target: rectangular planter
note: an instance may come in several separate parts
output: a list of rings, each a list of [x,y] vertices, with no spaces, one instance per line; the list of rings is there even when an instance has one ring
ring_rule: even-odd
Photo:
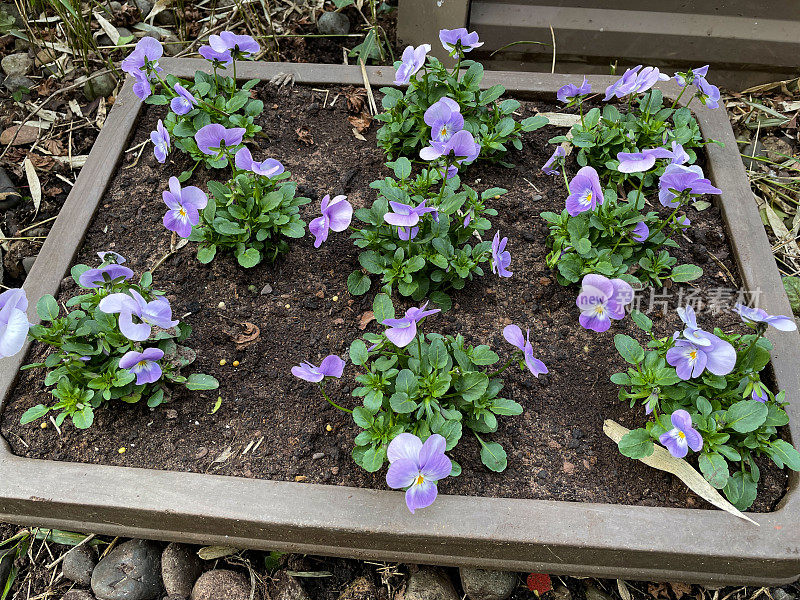
[[[442,495],[432,508],[411,516],[400,499],[400,492],[27,459],[15,456],[0,437],[0,521],[109,534],[395,561],[624,578],[748,584],[795,581],[800,573],[800,495],[797,475],[793,473],[787,494],[775,512],[750,515],[760,524],[759,528],[720,511]],[[71,264],[88,225],[121,158],[141,108],[127,80],[25,284],[29,299],[55,292]],[[746,289],[760,290],[764,308],[772,313],[791,314],[725,111],[698,109],[696,114],[704,136],[725,143],[707,147],[710,179],[724,191],[719,200],[728,234]],[[800,376],[800,337],[796,332],[774,336],[773,369],[777,386],[788,391],[791,438],[800,441]],[[363,85],[361,69],[349,66],[241,63],[238,76],[266,80],[279,73],[291,73],[296,83]],[[487,72],[483,85],[504,84],[510,95],[553,99],[557,87],[574,80],[574,76]],[[0,408],[12,389],[19,368],[25,361],[25,352],[0,362]],[[208,64],[200,59],[167,60],[162,63],[167,72],[188,78]],[[371,67],[366,70],[374,88],[393,83],[394,73],[390,67]],[[609,77],[591,77],[595,90],[610,84]],[[664,95],[674,97],[677,87],[663,86]]]

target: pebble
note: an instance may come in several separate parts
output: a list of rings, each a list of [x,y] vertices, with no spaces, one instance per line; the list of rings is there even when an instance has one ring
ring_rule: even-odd
[[[18,190],[11,180],[7,173],[4,169],[0,168],[0,210],[3,210],[14,207],[19,204],[22,198]]]
[[[187,597],[191,594],[193,586],[202,573],[203,568],[201,560],[194,549],[187,545],[176,543],[170,543],[163,551],[161,559],[162,578],[167,594]]]
[[[16,53],[7,55],[0,61],[0,65],[4,73],[9,76],[22,76],[27,75],[33,65],[33,60],[29,57],[27,53]]]
[[[251,586],[249,578],[238,572],[224,569],[216,569],[204,573],[196,582],[191,593],[191,600],[250,600]],[[253,598],[260,598],[257,591]]]
[[[62,562],[62,572],[65,578],[76,583],[87,586],[91,584],[92,573],[97,563],[97,555],[96,550],[91,546],[85,545],[72,548],[66,553]]]
[[[313,460],[318,460],[324,458],[325,454],[322,452],[316,452],[318,453],[314,453],[312,457]]]
[[[3,82],[4,87],[12,94],[17,91],[23,88],[30,90],[36,86],[36,83],[27,76],[8,76]]]
[[[85,590],[70,590],[63,596],[62,596],[61,600],[95,600],[95,598],[89,591]]]
[[[4,130],[0,135],[0,145],[6,145],[10,144],[14,146],[24,145],[32,143],[37,140],[40,129],[27,125],[19,126],[15,125]]]
[[[143,19],[150,13],[151,9],[152,11],[153,3],[149,0],[133,0],[134,4],[139,10]]]
[[[270,596],[275,600],[309,600],[309,597],[300,583],[294,577],[290,576],[283,572],[278,581],[274,593]]]
[[[155,15],[154,19],[154,23],[158,25],[167,26],[172,26],[176,24],[176,16],[174,11],[168,9],[162,11]]]
[[[591,584],[586,587],[585,594],[587,600],[613,600],[612,596],[602,591],[593,585]]]
[[[565,586],[559,584],[552,592],[553,600],[572,600],[572,594],[570,590]]]
[[[159,545],[154,542],[145,540],[131,540],[120,545],[99,562],[93,571],[91,583],[92,590],[99,600],[152,600],[158,597],[161,591],[161,567],[160,563],[161,551]]]
[[[782,588],[773,588],[771,591],[771,595],[774,600],[797,600],[797,596],[788,592]]]
[[[265,285],[261,290],[260,294],[263,295],[268,295],[272,293],[273,289],[271,285],[269,284],[265,284]]]
[[[405,600],[459,600],[459,596],[449,578],[441,571],[429,568],[423,568],[410,576],[408,582],[405,595]]]
[[[350,22],[348,17],[344,14],[340,12],[324,12],[317,20],[317,28],[319,33],[323,35],[347,35],[350,31]]]
[[[87,100],[92,101],[101,97],[106,97],[112,94],[116,87],[117,83],[112,73],[104,73],[85,82],[83,86],[83,93]]]
[[[338,600],[376,600],[378,596],[377,591],[373,582],[368,576],[361,576],[350,583],[340,594]]]
[[[170,32],[162,28],[143,22],[135,25],[134,27],[137,31],[141,31],[146,37],[152,37],[159,41],[169,36]]]
[[[472,600],[504,600],[512,594],[517,585],[517,574],[513,572],[487,570],[470,567],[463,567],[459,569],[463,592]]]
[[[29,274],[36,260],[37,256],[29,256],[27,257],[23,257],[22,262],[23,269],[24,269],[26,274]]]

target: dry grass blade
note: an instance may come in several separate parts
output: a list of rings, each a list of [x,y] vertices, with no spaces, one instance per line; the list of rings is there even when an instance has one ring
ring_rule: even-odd
[[[643,463],[652,467],[675,475],[695,493],[713,505],[737,517],[759,526],[758,523],[737,509],[721,496],[719,492],[706,481],[704,477],[684,460],[675,458],[664,448],[656,445],[651,456],[639,459]],[[617,444],[630,430],[610,419],[604,422],[603,427],[604,433]]]
[[[31,196],[35,209],[34,218],[38,213],[41,203],[42,195],[42,191],[40,182],[34,166],[30,159],[26,157],[23,163],[24,168]]]

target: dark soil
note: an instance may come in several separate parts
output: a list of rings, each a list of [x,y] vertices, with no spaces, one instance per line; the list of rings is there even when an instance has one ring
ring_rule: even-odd
[[[294,379],[289,368],[306,359],[316,363],[329,352],[345,356],[364,312],[371,309],[372,294],[353,299],[346,290],[346,277],[357,265],[357,250],[343,233],[334,235],[317,251],[310,235],[292,244],[290,252],[276,262],[244,271],[231,256],[220,255],[207,267],[197,262],[192,243],[156,270],[155,286],[168,292],[176,315],[195,329],[188,344],[199,351],[195,369],[220,379],[221,409],[211,415],[218,394],[177,391],[171,404],[151,411],[144,404],[115,406],[97,412],[94,427],[83,432],[66,423],[60,433],[35,423],[20,427],[19,418],[27,408],[42,401],[44,372],[25,371],[3,414],[1,431],[18,454],[29,457],[385,489],[384,471],[369,475],[348,456],[358,429],[349,417],[326,404],[313,385]],[[442,493],[676,507],[704,507],[704,502],[671,477],[622,456],[601,429],[606,418],[632,428],[645,424],[644,410],[620,402],[608,375],[625,367],[611,344],[615,333],[638,335],[629,318],[602,335],[581,329],[577,323],[576,286],[562,288],[545,266],[546,228],[538,213],[562,209],[565,198],[563,182],[539,171],[552,149],[546,143],[556,128],[525,134],[523,151],[510,153],[515,169],[482,164],[471,168],[464,179],[479,190],[498,185],[510,191],[492,204],[500,212],[492,226],[508,236],[514,276],[506,281],[488,274],[454,295],[454,309],[425,321],[427,332],[461,333],[472,343],[488,343],[504,358],[512,350],[500,333],[508,322],[530,328],[535,354],[549,366],[550,374],[537,379],[514,368],[506,372],[504,395],[524,404],[522,416],[501,418],[499,430],[488,438],[501,443],[508,452],[509,468],[501,474],[490,472],[480,463],[478,443],[467,432],[451,455],[463,466],[463,475],[440,482]],[[375,122],[360,141],[353,135],[342,88],[320,92],[299,86],[292,89],[258,88],[267,109],[260,121],[268,137],[253,156],[279,158],[313,201],[304,213],[307,221],[316,215],[323,194],[345,193],[356,207],[371,203],[375,196],[368,183],[389,173],[374,140]],[[78,262],[96,263],[95,251],[113,249],[123,254],[137,273],[151,267],[169,248],[170,236],[161,223],[165,208],[160,198],[169,178],[189,165],[178,152],[163,167],[156,162],[148,146],[135,168],[119,168],[79,253]],[[650,312],[657,334],[669,335],[680,325],[673,309],[690,295],[719,305],[716,289],[735,289],[738,277],[717,207],[700,212],[688,209],[693,224],[676,255],[680,262],[698,262],[706,273],[693,287],[674,287],[657,296],[655,310]],[[771,511],[785,491],[786,474],[764,460],[755,511]],[[334,400],[350,408],[357,403],[349,395],[357,369],[349,365],[341,382],[328,387]],[[162,110],[146,107],[130,146],[146,140]],[[258,325],[261,336],[245,349],[237,350],[233,338],[244,321]],[[738,329],[738,318],[726,311],[713,316],[706,310],[699,315],[702,325]],[[526,101],[519,117],[553,107]],[[62,300],[77,293],[69,278],[62,286]],[[301,142],[297,129],[307,127],[314,144]],[[202,187],[210,174],[199,171],[191,183]],[[42,357],[43,348],[34,348],[32,360]],[[365,331],[379,330],[373,321]],[[272,293],[259,293],[269,283]]]

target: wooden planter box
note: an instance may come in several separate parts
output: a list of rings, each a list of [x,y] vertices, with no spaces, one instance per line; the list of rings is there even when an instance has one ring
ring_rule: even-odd
[[[553,48],[546,46],[526,44],[516,45],[490,57],[493,52],[512,42],[523,40],[550,43],[552,26],[556,42],[556,72],[609,73],[610,65],[648,64],[671,69],[702,66],[711,63],[711,82],[738,91],[757,84],[796,77],[800,74],[800,4],[794,0],[767,0],[759,3],[746,0],[620,0],[613,2],[596,0],[399,0],[398,37],[402,44],[430,43],[439,59],[446,55],[438,41],[438,29],[462,27],[477,31],[485,45],[470,55],[492,69],[540,71],[551,72]]]
[[[796,579],[800,573],[800,499],[797,474],[792,475],[789,490],[776,512],[752,515],[760,528],[721,511],[442,495],[432,507],[413,516],[406,509],[399,492],[28,459],[15,456],[0,437],[0,519],[23,524],[138,537],[429,564],[481,566],[485,568],[625,578],[747,584],[783,583]],[[24,286],[30,299],[55,292],[71,264],[88,225],[121,158],[141,107],[128,79]],[[704,136],[725,143],[725,148],[709,145],[707,167],[711,178],[723,191],[719,201],[745,287],[761,290],[768,312],[789,314],[789,308],[724,110],[699,110],[697,116]],[[299,84],[362,84],[361,70],[348,66],[241,63],[239,77],[267,79],[281,72],[291,73]],[[800,338],[796,332],[774,336],[773,370],[777,386],[789,392],[790,437],[800,441],[800,404],[795,395],[799,388]],[[487,72],[483,85],[504,84],[510,95],[553,99],[555,90],[575,76]],[[25,354],[0,362],[0,405],[9,395]],[[162,62],[166,71],[186,78],[208,65],[200,59],[168,60]],[[373,86],[390,85],[395,75],[392,68],[376,67],[366,69]],[[592,77],[595,88],[611,83],[608,77]],[[666,85],[661,90],[673,98],[677,87]]]

